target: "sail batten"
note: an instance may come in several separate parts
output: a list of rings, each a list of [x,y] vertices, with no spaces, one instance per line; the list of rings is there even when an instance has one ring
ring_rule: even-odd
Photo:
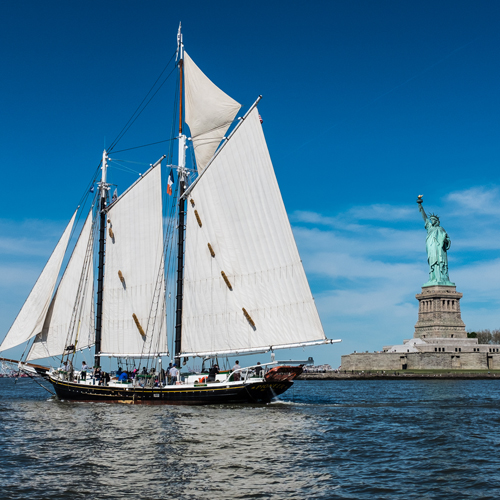
[[[6,350],[26,342],[41,331],[48,311],[59,273],[69,240],[77,212],[75,211],[63,234],[55,248],[32,290],[10,329],[5,338],[0,346],[0,351]]]
[[[231,140],[218,155],[190,193],[195,201],[195,206],[188,204],[183,322],[182,355],[189,353],[237,353],[259,349],[269,350],[269,346],[294,345],[321,340],[326,340],[298,252],[278,186],[259,119],[258,111],[255,107]],[[201,228],[196,219],[195,208],[203,222]],[[215,254],[214,258],[209,251],[209,242]]]

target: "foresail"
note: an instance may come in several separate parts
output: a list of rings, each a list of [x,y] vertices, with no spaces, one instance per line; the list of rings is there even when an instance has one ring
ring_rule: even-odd
[[[93,237],[92,210],[88,215],[78,240],[57,290],[53,298],[41,332],[38,333],[27,357],[27,361],[52,356],[61,356],[69,345],[74,345],[77,350],[93,345],[95,336],[93,306]]]
[[[181,355],[207,355],[211,353],[258,352],[280,347],[325,340],[324,333],[299,255],[278,186],[256,108],[248,116],[200,179],[189,196],[187,221]]]
[[[185,121],[189,126],[191,133],[198,170],[201,172],[215,152],[225,133],[234,119],[241,105],[213,84],[191,59],[188,54],[184,51],[186,102]]]
[[[102,344],[101,349],[103,355],[130,357],[167,352],[166,332],[163,245],[162,197],[161,194],[161,165],[151,169],[131,188],[127,191],[108,209],[108,230],[106,238],[106,251],[103,309]]]
[[[12,348],[27,341],[41,331],[47,313],[70,236],[71,232],[77,212],[75,212],[53,252],[33,288],[31,292],[2,343],[0,346],[0,351]]]

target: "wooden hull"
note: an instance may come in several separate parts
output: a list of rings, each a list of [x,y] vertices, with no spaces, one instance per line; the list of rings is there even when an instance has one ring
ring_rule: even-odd
[[[151,388],[133,387],[126,388],[79,384],[74,382],[64,381],[49,377],[48,379],[53,386],[59,399],[73,401],[86,401],[137,404],[198,405],[252,403],[268,403],[277,396],[283,393],[293,385],[293,381],[273,382],[262,381],[258,382],[215,384],[210,384],[198,386],[185,386],[181,385]]]

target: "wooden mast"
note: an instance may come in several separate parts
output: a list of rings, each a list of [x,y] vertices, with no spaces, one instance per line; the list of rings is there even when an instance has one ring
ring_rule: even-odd
[[[99,244],[98,261],[98,282],[97,299],[96,318],[95,341],[95,354],[94,363],[95,367],[100,366],[100,359],[102,332],[103,289],[104,271],[105,248],[106,214],[105,210],[106,206],[107,186],[106,181],[108,152],[104,151],[102,161],[102,174],[100,186],[100,196],[101,196],[99,209],[100,213]]]
[[[181,29],[179,25],[178,38],[179,64],[180,78],[180,90],[179,94],[180,98],[179,111],[179,139],[178,162],[179,199],[178,222],[178,244],[177,267],[176,315],[174,353],[175,364],[179,367],[181,362],[180,356],[181,348],[182,322],[183,284],[184,252],[185,226],[185,221],[186,201],[183,197],[185,189],[185,150],[186,138],[183,134],[183,47]]]

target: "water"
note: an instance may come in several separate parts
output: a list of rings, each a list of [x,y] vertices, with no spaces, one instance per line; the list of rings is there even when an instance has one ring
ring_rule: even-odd
[[[500,381],[434,380],[379,381],[300,381],[276,403],[265,406],[222,406],[200,407],[142,406],[59,402],[29,380],[0,379],[0,498],[5,499],[186,499],[495,499],[500,495]]]

